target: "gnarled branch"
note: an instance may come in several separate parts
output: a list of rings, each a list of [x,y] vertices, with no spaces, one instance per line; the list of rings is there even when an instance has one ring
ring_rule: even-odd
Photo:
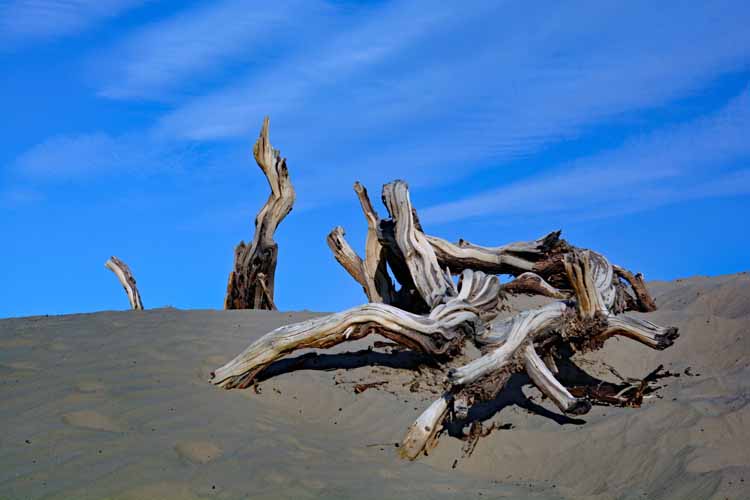
[[[273,148],[269,140],[269,118],[265,117],[259,137],[254,146],[253,151],[256,162],[267,178],[271,191],[268,200],[256,216],[254,238],[249,246],[243,240],[236,246],[233,268],[229,276],[224,305],[226,309],[275,309],[274,300],[274,284],[278,248],[273,236],[279,224],[292,209],[295,198],[295,192],[290,180],[285,158],[281,157],[279,151]],[[262,274],[264,279],[261,285],[258,277]]]
[[[466,336],[472,336],[484,323],[480,316],[483,311],[496,310],[499,285],[497,277],[466,271],[461,282],[461,289],[458,296],[437,307],[427,316],[417,315],[386,304],[366,304],[338,313],[278,328],[258,339],[233,360],[212,373],[212,383],[228,388],[247,387],[264,367],[292,351],[304,348],[327,348],[345,341],[359,339],[371,333],[376,333],[404,346],[437,357],[452,354],[460,350]]]
[[[133,310],[142,310],[144,309],[140,294],[137,288],[135,279],[129,267],[123,261],[112,255],[105,263],[105,267],[111,270],[117,277],[126,292],[130,305]]]

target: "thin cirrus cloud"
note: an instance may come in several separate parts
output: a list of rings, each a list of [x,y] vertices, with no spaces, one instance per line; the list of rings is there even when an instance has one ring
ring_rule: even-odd
[[[270,114],[298,155],[309,164],[326,164],[310,181],[337,191],[355,177],[378,183],[399,174],[409,165],[409,178],[418,185],[447,183],[493,163],[499,169],[505,162],[533,154],[549,145],[584,134],[593,127],[606,126],[622,115],[660,106],[695,93],[722,75],[747,68],[750,61],[750,32],[738,12],[750,11],[743,2],[729,0],[715,4],[660,4],[657,9],[652,2],[630,2],[626,6],[602,2],[551,3],[547,5],[479,2],[477,9],[456,9],[445,3],[430,9],[417,2],[412,13],[405,11],[399,3],[385,5],[378,14],[321,41],[319,45],[219,89],[188,101],[160,118],[156,127],[165,137],[206,141],[245,138],[257,125],[251,118]],[[321,147],[330,143],[335,138],[336,149]],[[322,198],[329,193],[315,189]]]
[[[694,199],[737,195],[750,193],[750,169],[741,165],[750,161],[750,144],[747,140],[747,132],[750,128],[750,89],[735,98],[716,114],[632,140],[618,149],[581,159],[538,174],[535,178],[522,180],[457,201],[432,206],[420,211],[423,221],[435,224],[446,223],[477,217],[561,213],[589,218],[593,212],[598,217],[618,215],[652,208],[666,204]]]
[[[154,22],[131,33],[115,46],[102,51],[90,64],[91,70],[101,82],[99,96],[119,99],[160,97],[213,71],[234,60],[246,60],[262,51],[274,51],[274,41],[288,42],[290,40],[278,40],[286,33],[301,39],[309,27],[321,24],[325,14],[331,14],[335,11],[328,5],[318,0],[279,0],[271,2],[249,2],[245,0],[222,0],[180,12],[169,18]]]
[[[603,129],[625,114],[661,106],[699,91],[719,76],[747,67],[750,60],[750,36],[741,13],[750,10],[743,2],[727,0],[710,4],[634,2],[622,5],[606,2],[551,2],[546,4],[478,1],[470,9],[450,3],[421,0],[331,10],[333,30],[309,33],[310,38],[276,58],[260,61],[240,76],[224,75],[221,87],[202,86],[205,92],[156,117],[152,127],[121,136],[92,135],[53,137],[24,154],[17,163],[20,170],[36,177],[95,176],[134,164],[160,164],[163,152],[181,141],[251,141],[263,114],[270,114],[285,153],[296,162],[300,184],[322,200],[334,200],[356,177],[374,185],[407,173],[415,186],[453,182],[479,168],[502,169],[508,162],[599,127]],[[253,40],[278,46],[297,34],[292,30],[277,28],[281,13],[296,6],[295,0],[257,6],[259,18],[241,17],[243,2],[228,0],[184,12],[136,31],[108,53],[114,77],[100,91],[106,96],[139,99],[155,92],[190,87],[207,70],[228,64],[253,51]],[[149,162],[130,160],[128,151],[149,151]],[[305,1],[305,12],[315,12],[322,4]],[[231,16],[248,21],[224,27]]]
[[[96,23],[119,14],[144,2],[146,0],[11,0],[4,5],[0,6],[0,41],[13,45],[36,40],[47,39],[73,34],[84,30]]]
[[[17,158],[12,166],[14,171],[22,177],[42,182],[47,182],[104,178],[114,175],[124,174],[133,175],[147,175],[167,171],[178,172],[201,160],[200,154],[192,149],[192,144],[155,141],[147,134],[139,133],[112,135],[102,132],[54,136],[32,147]]]
[[[499,2],[477,2],[471,10],[447,1],[440,3],[418,1],[414,2],[392,2],[374,11],[365,10],[340,32],[323,33],[320,39],[303,50],[256,72],[251,73],[219,90],[191,100],[165,116],[159,121],[159,130],[168,136],[198,140],[208,140],[240,137],[255,128],[255,123],[248,123],[248,116],[261,116],[270,112],[277,118],[282,115],[298,114],[307,115],[314,109],[321,109],[328,98],[334,98],[343,89],[352,91],[351,85],[360,85],[358,93],[365,94],[388,74],[388,61],[403,61],[403,53],[416,47],[416,60],[405,65],[420,65],[420,54],[430,50],[429,38],[458,26],[465,26],[495,8]],[[321,111],[338,115],[346,101],[339,100],[335,106]],[[381,66],[385,68],[384,75],[370,73]],[[320,89],[327,89],[329,93],[321,96]],[[357,75],[366,78],[357,82]]]

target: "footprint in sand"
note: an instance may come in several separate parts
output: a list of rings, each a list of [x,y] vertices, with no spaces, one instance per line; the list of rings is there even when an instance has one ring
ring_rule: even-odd
[[[100,413],[93,411],[83,410],[85,411],[78,411],[65,414],[62,417],[63,422],[69,425],[81,428],[111,432],[121,432],[122,430],[120,426],[110,418]]]
[[[204,464],[216,459],[222,454],[222,450],[214,443],[207,441],[184,441],[176,443],[175,451],[183,458],[191,462],[199,464]]]

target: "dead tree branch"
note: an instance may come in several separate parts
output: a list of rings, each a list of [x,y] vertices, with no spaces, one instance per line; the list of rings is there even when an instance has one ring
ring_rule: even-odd
[[[335,314],[278,328],[255,341],[237,357],[211,374],[213,383],[226,388],[251,386],[259,373],[272,362],[300,348],[324,348],[377,333],[406,348],[423,352],[445,367],[445,392],[412,423],[401,445],[401,455],[412,460],[433,448],[446,421],[459,422],[466,418],[472,405],[496,398],[513,373],[522,372],[563,412],[576,415],[588,412],[593,403],[634,405],[647,389],[643,382],[625,387],[628,395],[567,387],[557,378],[561,352],[584,352],[600,348],[609,337],[616,335],[631,338],[657,350],[667,348],[678,337],[677,330],[619,314],[626,310],[646,311],[655,306],[640,276],[613,265],[601,254],[571,246],[556,231],[531,242],[519,242],[497,247],[482,247],[462,241],[456,244],[425,234],[403,180],[384,185],[382,199],[390,218],[380,220],[363,186],[354,184],[369,227],[364,260],[345,242],[343,228],[335,228],[327,240],[337,260],[361,286],[370,303]],[[524,311],[508,318],[497,319],[499,302],[507,295],[521,293],[547,296],[558,300],[538,308]],[[459,367],[456,357],[467,342],[473,342],[484,354]],[[509,274],[517,278],[501,286],[495,274]],[[472,424],[472,448],[481,434],[481,426]],[[388,267],[401,286],[397,291],[388,274]],[[453,283],[452,272],[461,276],[457,285]]]
[[[256,162],[267,178],[271,191],[268,200],[256,216],[254,238],[249,245],[242,241],[236,246],[233,268],[229,276],[224,305],[225,309],[275,309],[274,300],[274,285],[278,248],[273,236],[279,224],[292,209],[295,198],[295,192],[290,180],[285,158],[281,157],[279,151],[273,148],[269,139],[269,119],[265,117],[260,135],[254,146],[253,151]]]
[[[133,310],[142,310],[144,309],[140,294],[137,288],[135,279],[129,267],[123,261],[112,255],[105,263],[105,267],[111,270],[117,277],[126,292],[130,305]]]

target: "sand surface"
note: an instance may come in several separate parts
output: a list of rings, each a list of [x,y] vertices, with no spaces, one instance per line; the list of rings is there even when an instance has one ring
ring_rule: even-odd
[[[518,375],[499,399],[482,410],[497,423],[513,425],[481,440],[472,456],[460,460],[462,441],[445,434],[431,455],[412,464],[398,459],[396,446],[408,426],[434,397],[425,386],[414,385],[422,359],[409,353],[390,353],[384,348],[367,351],[377,337],[339,346],[334,352],[303,363],[283,362],[272,367],[276,375],[260,383],[260,394],[252,390],[223,391],[207,383],[209,372],[241,351],[253,340],[276,326],[312,317],[313,313],[282,313],[259,311],[181,311],[169,309],[0,320],[0,499],[395,498],[601,498],[750,499],[750,274],[652,283],[660,311],[645,316],[658,323],[679,326],[682,336],[672,348],[657,353],[631,341],[612,339],[582,367],[606,379],[597,360],[605,360],[625,376],[641,377],[661,363],[681,376],[662,380],[664,387],[640,409],[597,407],[581,419],[565,418]],[[388,382],[355,395],[356,383],[384,381]]]

